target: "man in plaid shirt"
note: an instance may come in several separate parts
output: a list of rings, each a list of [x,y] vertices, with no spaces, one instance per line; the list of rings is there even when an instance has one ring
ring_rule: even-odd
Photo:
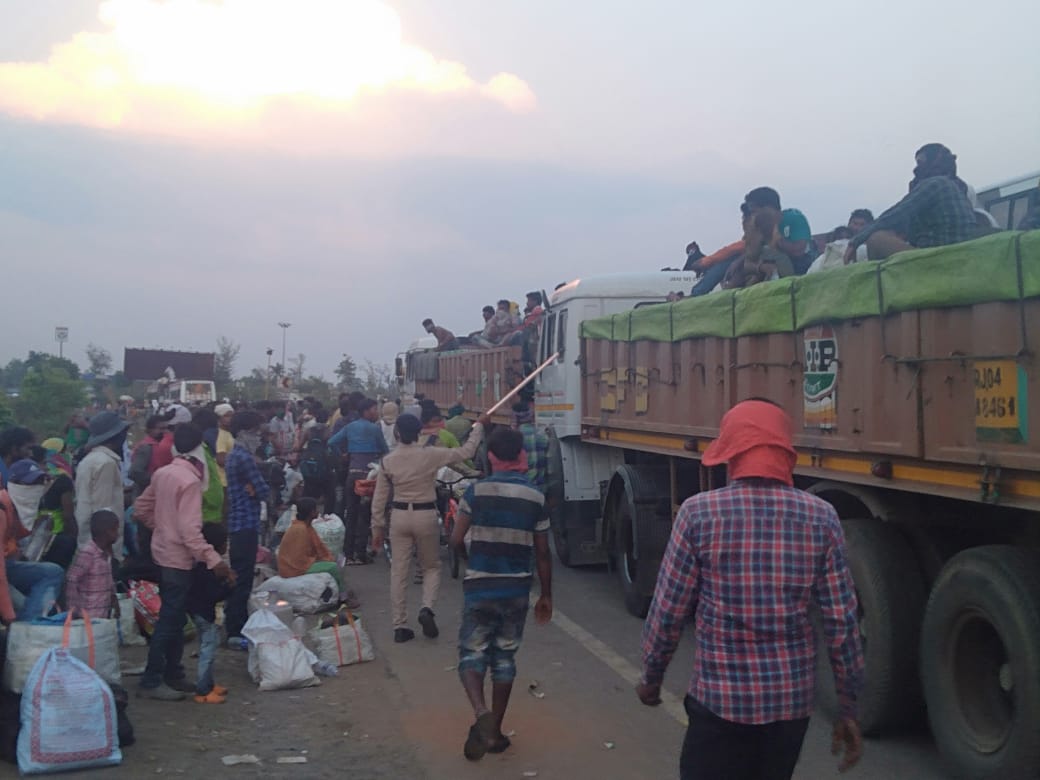
[[[728,464],[729,486],[690,497],[677,514],[643,635],[643,679],[636,691],[644,704],[659,705],[661,682],[687,620],[694,617],[697,649],[694,671],[684,703],[690,720],[680,759],[681,779],[791,778],[814,705],[815,639],[809,610],[815,601],[822,615],[841,710],[833,734],[835,752],[844,745],[843,771],[858,762],[863,748],[856,716],[856,701],[864,666],[857,623],[857,604],[839,518],[831,505],[793,487],[794,450],[791,443],[791,422],[782,409],[764,399],[740,402],[723,417],[719,437],[703,455],[704,465]]]

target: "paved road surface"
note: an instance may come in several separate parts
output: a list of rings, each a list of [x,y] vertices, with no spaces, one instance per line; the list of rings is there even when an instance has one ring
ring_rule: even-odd
[[[471,765],[460,753],[471,718],[455,669],[461,585],[445,577],[438,613],[442,636],[432,641],[422,637],[401,646],[392,643],[388,609],[388,566],[383,562],[346,571],[362,602],[364,620],[376,643],[377,662],[342,669],[319,688],[258,694],[245,675],[245,654],[223,649],[218,656],[218,681],[233,688],[228,704],[218,706],[131,700],[130,713],[139,737],[138,745],[126,749],[124,766],[104,773],[112,777],[197,776],[287,778],[419,778],[451,780],[537,777],[541,780],[654,780],[677,777],[677,757],[684,730],[680,702],[691,660],[689,641],[680,648],[667,681],[669,702],[653,710],[640,705],[632,690],[631,677],[637,673],[641,623],[624,612],[612,575],[604,570],[555,570],[556,621],[543,628],[530,621],[518,660],[520,675],[504,729],[516,731],[511,750]],[[932,780],[948,777],[926,735],[868,741],[863,762],[847,778]],[[821,718],[814,718],[796,776],[802,780],[839,777],[829,753],[829,727]],[[255,754],[263,764],[223,767],[223,755]],[[307,764],[278,764],[277,757],[306,756]],[[545,698],[535,698],[526,688],[534,680]],[[142,659],[142,650],[126,652],[128,664]]]

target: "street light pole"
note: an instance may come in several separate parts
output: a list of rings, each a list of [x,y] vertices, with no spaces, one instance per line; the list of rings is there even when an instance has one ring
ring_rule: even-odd
[[[286,371],[286,337],[287,331],[291,324],[287,322],[279,322],[278,325],[283,330],[282,349],[282,357],[281,362],[283,374],[284,375]]]
[[[269,397],[271,382],[271,358],[274,350],[268,347],[266,351],[267,359],[267,372],[265,384],[265,390],[264,399],[269,401]]]

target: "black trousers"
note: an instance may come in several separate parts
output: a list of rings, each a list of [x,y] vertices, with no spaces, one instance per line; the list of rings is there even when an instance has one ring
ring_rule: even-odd
[[[254,529],[245,529],[229,533],[230,566],[236,575],[236,581],[231,594],[225,601],[225,624],[228,637],[240,636],[243,627],[247,621],[247,603],[252,590],[258,545],[258,531]]]
[[[684,702],[689,719],[688,730],[683,744],[680,762],[680,780],[790,780],[797,763],[808,724],[809,718],[756,725],[729,722],[715,715],[688,695]]]

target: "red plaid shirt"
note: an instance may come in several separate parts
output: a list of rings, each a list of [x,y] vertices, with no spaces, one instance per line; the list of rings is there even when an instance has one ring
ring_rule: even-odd
[[[813,708],[816,652],[810,608],[814,601],[821,610],[842,717],[853,717],[864,666],[857,623],[857,601],[847,564],[844,538],[837,514],[829,504],[800,490],[772,481],[749,479],[689,498],[678,511],[643,634],[644,682],[660,684],[688,618],[695,616],[696,661],[688,692],[697,701],[723,719],[737,723],[758,724],[809,717]]]
[[[79,608],[92,617],[107,618],[112,605],[115,588],[112,571],[111,556],[99,548],[92,539],[88,544],[79,549],[66,575],[66,602],[69,609]]]

